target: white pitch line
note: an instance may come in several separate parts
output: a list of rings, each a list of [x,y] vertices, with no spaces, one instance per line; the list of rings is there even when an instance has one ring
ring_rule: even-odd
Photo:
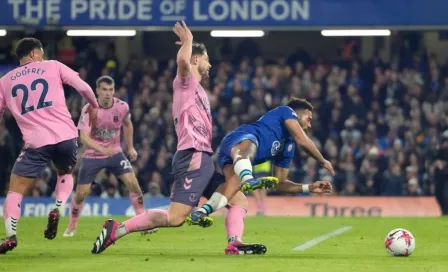
[[[306,242],[305,243],[294,248],[291,250],[302,251],[306,250],[316,245],[321,242],[333,237],[337,236],[353,228],[351,227],[353,226],[346,226],[341,228],[340,228],[311,240]]]

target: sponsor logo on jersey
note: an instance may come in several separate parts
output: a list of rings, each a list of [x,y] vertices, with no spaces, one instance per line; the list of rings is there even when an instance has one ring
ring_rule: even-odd
[[[111,140],[116,136],[117,130],[99,129],[97,129],[93,134],[95,138],[101,139],[105,141],[107,141]]]

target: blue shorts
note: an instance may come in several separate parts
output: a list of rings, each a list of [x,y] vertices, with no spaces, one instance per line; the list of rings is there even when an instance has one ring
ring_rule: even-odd
[[[233,131],[224,137],[220,145],[220,149],[218,155],[218,165],[222,170],[226,164],[233,164],[233,160],[231,154],[232,148],[245,140],[250,140],[258,147],[259,144],[256,136],[250,133],[242,131]]]

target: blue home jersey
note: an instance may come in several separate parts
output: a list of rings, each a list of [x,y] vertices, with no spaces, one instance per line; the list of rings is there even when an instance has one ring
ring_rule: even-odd
[[[241,126],[230,133],[222,140],[218,157],[218,162],[221,168],[226,164],[232,164],[231,149],[236,145],[245,140],[252,140],[257,146],[257,153],[253,162],[253,166],[267,161],[271,160],[277,167],[288,168],[290,163],[294,156],[295,148],[295,143],[285,124],[285,120],[292,119],[298,121],[298,117],[294,110],[287,106],[280,106],[266,113],[258,120],[251,124]]]

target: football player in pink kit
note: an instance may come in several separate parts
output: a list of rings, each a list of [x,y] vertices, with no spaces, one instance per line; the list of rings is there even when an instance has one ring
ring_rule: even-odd
[[[130,116],[128,104],[114,97],[115,89],[115,82],[110,76],[103,76],[98,79],[96,83],[96,90],[98,97],[99,109],[96,116],[95,129],[90,126],[90,117],[88,112],[89,104],[84,106],[78,126],[80,133],[80,140],[85,145],[85,149],[79,172],[76,194],[71,201],[70,210],[70,220],[69,225],[63,236],[68,237],[74,236],[77,224],[82,211],[85,199],[90,192],[91,184],[95,179],[98,172],[105,168],[111,173],[124,182],[128,189],[131,202],[137,214],[144,213],[143,195],[131,164],[122,151],[120,137],[122,126],[128,154],[131,161],[135,161],[138,155],[133,144],[133,127]]]
[[[16,161],[12,171],[8,192],[3,209],[3,214],[6,231],[6,238],[0,246],[0,255],[15,248],[18,244],[16,235],[18,222],[21,214],[21,204],[23,196],[28,193],[36,178],[40,177],[51,160],[57,169],[58,178],[56,188],[56,206],[48,215],[48,224],[43,235],[48,239],[55,239],[60,215],[67,200],[73,190],[73,182],[72,171],[76,164],[78,132],[67,108],[64,93],[63,84],[67,84],[73,87],[93,105],[88,111],[94,112],[98,106],[93,92],[89,85],[79,78],[78,74],[63,64],[56,61],[43,61],[44,52],[40,41],[33,38],[24,38],[17,44],[16,55],[20,61],[20,66],[8,73],[0,79],[0,121],[5,109],[9,109],[13,115],[23,135],[24,145],[23,149]]]
[[[193,208],[197,206],[201,196],[210,197],[216,189],[224,183],[224,176],[215,172],[212,156],[213,152],[211,147],[212,135],[212,120],[208,95],[199,82],[208,76],[211,67],[205,45],[193,42],[193,35],[184,23],[182,25],[177,23],[173,29],[180,41],[175,44],[182,45],[177,55],[177,75],[173,83],[173,111],[174,123],[178,139],[178,149],[173,159],[172,168],[174,179],[174,183],[170,207],[166,210],[149,210],[126,221],[121,224],[113,220],[107,220],[100,235],[96,240],[91,252],[96,254],[102,252],[116,241],[129,233],[143,231],[163,227],[178,227],[184,224],[186,218]],[[229,203],[227,207],[229,209],[226,219],[226,225],[229,247],[240,246],[240,250],[248,254],[262,254],[266,250],[264,246],[255,244],[244,244],[234,237],[242,237],[247,206],[247,200],[240,191]]]

